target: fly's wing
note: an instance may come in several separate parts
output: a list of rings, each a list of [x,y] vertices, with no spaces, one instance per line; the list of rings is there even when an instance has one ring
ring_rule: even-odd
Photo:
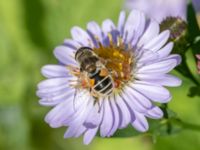
[[[74,76],[75,76],[79,79],[75,81],[71,81],[71,87],[72,85],[75,89],[73,101],[73,108],[75,112],[76,110],[76,103],[77,101],[76,102],[78,95],[77,97],[78,93],[82,92],[81,91],[81,88],[85,88],[82,86],[87,86],[87,82],[84,81],[86,81],[85,76],[86,76],[84,72],[81,72],[79,68],[78,67],[74,67],[74,66],[69,65],[67,66],[66,66],[70,73],[71,74]]]
[[[76,89],[74,93],[73,103],[73,107],[74,111],[77,111],[77,106],[80,105],[81,101],[85,101],[84,100],[82,97],[82,95],[87,95],[88,93],[88,91],[83,89],[77,88]]]
[[[77,93],[79,92],[79,88],[76,88],[74,95],[73,104],[73,108],[75,112],[76,110],[76,103]]]

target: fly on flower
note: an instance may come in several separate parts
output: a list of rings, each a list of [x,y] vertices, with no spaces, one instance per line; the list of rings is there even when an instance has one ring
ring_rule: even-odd
[[[47,65],[42,68],[42,73],[47,79],[38,84],[38,89],[37,94],[40,98],[40,104],[46,106],[53,106],[53,109],[46,115],[45,120],[51,127],[56,128],[64,126],[68,127],[64,137],[66,138],[83,136],[84,143],[88,145],[99,131],[101,137],[110,137],[119,129],[126,128],[130,123],[137,131],[144,132],[148,130],[148,125],[147,118],[159,119],[163,117],[163,112],[155,103],[165,103],[169,102],[171,98],[171,93],[163,86],[180,86],[181,80],[169,74],[168,73],[181,62],[180,56],[175,54],[170,54],[172,50],[173,46],[172,42],[167,43],[170,34],[168,30],[162,31],[160,34],[159,25],[156,21],[147,19],[143,13],[134,9],[126,19],[125,12],[121,12],[117,26],[109,19],[105,20],[101,27],[95,22],[89,22],[86,31],[78,27],[74,27],[71,31],[72,39],[66,39],[62,45],[55,48],[54,53],[60,64],[56,65]]]
[[[89,90],[92,96],[98,100],[101,96],[103,97],[107,96],[111,94],[113,90],[113,81],[108,70],[103,64],[98,57],[91,48],[87,47],[82,47],[78,49],[75,55],[75,59],[77,60],[80,65],[80,70],[78,74],[80,81],[81,84],[79,85],[80,89],[81,87],[85,88],[89,88]]]

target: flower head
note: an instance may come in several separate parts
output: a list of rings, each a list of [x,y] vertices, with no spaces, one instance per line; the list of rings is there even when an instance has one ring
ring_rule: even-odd
[[[156,21],[161,22],[167,17],[179,17],[183,19],[184,20],[186,20],[187,1],[188,0],[126,0],[125,7],[126,8],[131,10],[133,9],[137,9],[145,12],[150,18],[154,18]]]
[[[175,54],[171,55],[170,53],[173,47],[173,42],[167,43],[170,34],[168,30],[159,32],[159,26],[157,22],[153,20],[147,20],[142,12],[133,10],[126,19],[126,13],[121,11],[117,26],[110,19],[104,20],[101,27],[95,22],[88,22],[86,31],[78,27],[73,27],[71,31],[72,39],[66,39],[63,44],[55,48],[54,53],[60,64],[55,65],[47,65],[42,68],[42,73],[47,79],[38,84],[38,89],[37,94],[40,98],[40,104],[46,106],[53,106],[53,108],[47,115],[45,120],[51,127],[56,128],[63,126],[68,126],[64,138],[84,136],[84,143],[89,144],[99,130],[101,137],[109,137],[113,135],[117,129],[121,129],[127,127],[130,123],[137,131],[144,132],[148,130],[148,123],[146,117],[156,119],[162,118],[163,114],[162,110],[154,103],[166,103],[170,101],[171,97],[170,92],[163,86],[179,86],[182,81],[174,76],[168,74],[171,70],[179,64],[181,60],[180,56]],[[94,76],[91,75],[89,69],[78,61],[76,57],[86,60],[86,55],[77,54],[78,49],[83,48],[91,49],[91,56],[94,55],[100,65],[94,64],[100,67],[101,73],[94,73]],[[99,88],[95,93],[94,86],[98,85],[108,76],[112,78],[112,92],[108,95],[98,95]],[[108,85],[109,81],[105,84],[101,84],[103,88]],[[95,76],[99,77],[91,81]]]

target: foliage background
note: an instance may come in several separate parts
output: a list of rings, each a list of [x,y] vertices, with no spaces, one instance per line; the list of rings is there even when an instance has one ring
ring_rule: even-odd
[[[0,0],[0,150],[76,150],[80,149],[99,150],[106,150],[113,149],[118,150],[122,149],[131,150],[174,150],[178,149],[185,150],[196,150],[200,149],[200,132],[189,130],[183,130],[175,134],[158,137],[154,144],[152,137],[147,134],[124,138],[119,137],[103,139],[98,137],[88,146],[82,145],[82,138],[76,139],[63,139],[65,128],[56,129],[52,129],[43,121],[45,114],[51,109],[42,107],[38,104],[38,99],[35,94],[37,83],[43,79],[40,73],[40,69],[43,65],[48,64],[57,63],[52,52],[55,46],[63,42],[63,38],[70,37],[70,28],[75,25],[79,25],[85,28],[87,21],[94,20],[100,23],[106,18],[111,18],[116,22],[124,0],[36,0]],[[187,96],[189,88],[194,85],[190,81],[174,71],[173,73],[183,79],[183,86],[176,88],[169,88],[173,95],[173,100],[169,103],[169,107],[177,113],[180,118],[190,123],[200,124],[200,101],[199,97],[191,98]],[[196,71],[195,63],[192,57],[192,53],[188,51],[187,56],[189,57],[188,62],[194,74]],[[199,76],[195,76],[199,79]]]

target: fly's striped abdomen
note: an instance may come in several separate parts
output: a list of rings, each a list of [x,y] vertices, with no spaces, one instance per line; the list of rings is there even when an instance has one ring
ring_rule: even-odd
[[[93,88],[91,89],[97,93],[101,94],[102,95],[108,95],[112,92],[113,88],[113,82],[111,77],[109,76],[103,76],[103,77],[99,75],[100,73],[100,71],[93,76],[91,77],[93,78],[90,78],[95,80],[95,84]]]

